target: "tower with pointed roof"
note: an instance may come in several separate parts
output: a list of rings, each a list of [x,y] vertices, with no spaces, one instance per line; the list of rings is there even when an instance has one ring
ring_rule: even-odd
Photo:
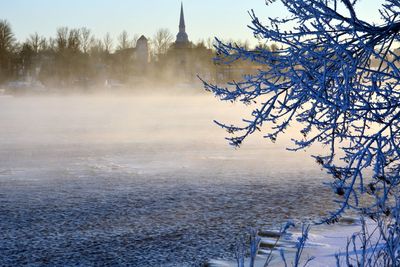
[[[136,44],[135,53],[136,62],[136,66],[138,69],[138,73],[142,73],[142,74],[146,73],[149,62],[149,50],[148,39],[143,35],[137,40]]]
[[[183,7],[183,3],[181,2],[180,20],[179,27],[179,31],[177,35],[175,44],[182,47],[187,46],[189,45],[189,41],[188,36],[186,32],[185,22],[184,15]]]
[[[140,62],[144,63],[148,63],[149,59],[149,53],[148,40],[143,34],[137,41],[136,46],[136,50],[137,58]]]

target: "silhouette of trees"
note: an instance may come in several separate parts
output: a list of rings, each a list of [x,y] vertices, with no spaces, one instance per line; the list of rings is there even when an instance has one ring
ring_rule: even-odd
[[[78,76],[82,74],[82,66],[80,60],[81,55],[80,46],[81,46],[80,31],[77,29],[69,29],[66,27],[62,27],[57,29],[56,42],[57,46],[56,47],[55,61],[57,72],[57,78],[61,81],[61,85],[70,85],[74,79]]]
[[[84,54],[87,54],[89,50],[91,44],[92,38],[91,34],[91,30],[85,27],[82,27],[80,30],[80,39],[81,49]]]
[[[146,79],[151,80],[150,76],[157,77],[158,82],[181,82],[196,79],[196,73],[209,77],[216,74],[215,67],[211,60],[214,56],[215,51],[211,49],[214,43],[209,39],[206,47],[203,41],[196,44],[191,43],[186,49],[177,48],[173,45],[174,37],[168,29],[160,28],[149,42],[150,63],[143,60],[143,52],[139,55],[136,49],[136,45],[138,38],[136,34],[130,37],[128,31],[123,31],[114,41],[109,32],[102,38],[98,38],[92,34],[91,30],[85,27],[75,28],[61,27],[57,28],[54,36],[46,38],[36,32],[32,34],[23,42],[16,42],[9,23],[5,21],[0,21],[1,34],[0,39],[0,84],[8,86],[8,81],[23,81],[32,82],[39,81],[49,88],[63,88],[86,87],[90,85],[104,85],[106,80],[118,80],[122,83],[129,84]],[[186,61],[184,67],[180,63]],[[185,75],[175,75],[179,72]]]
[[[4,20],[0,20],[0,50],[2,51],[11,50],[13,44],[15,40],[14,39],[14,35],[12,32],[11,26],[8,21]]]
[[[118,37],[118,42],[117,50],[122,50],[130,48],[132,48],[133,44],[133,43],[130,39],[129,41],[129,36],[127,32],[127,31],[124,30]]]
[[[0,82],[1,82],[7,79],[7,77],[11,76],[13,70],[11,65],[13,60],[12,55],[13,46],[15,41],[13,32],[12,31],[11,26],[8,21],[4,20],[0,20]]]
[[[110,33],[106,33],[103,39],[103,43],[105,52],[107,53],[111,53],[113,48],[113,43]]]
[[[35,32],[35,33],[30,35],[29,39],[27,40],[27,44],[30,46],[34,53],[38,54],[38,53],[46,48],[46,39],[43,37],[39,36],[39,34]]]
[[[165,28],[160,28],[156,33],[153,38],[154,54],[155,52],[156,57],[158,57],[162,55],[167,53],[168,49],[170,48],[174,38],[170,31],[169,30]]]
[[[58,52],[62,51],[67,48],[68,42],[68,31],[69,31],[67,27],[61,27],[57,29],[56,38],[56,48]]]

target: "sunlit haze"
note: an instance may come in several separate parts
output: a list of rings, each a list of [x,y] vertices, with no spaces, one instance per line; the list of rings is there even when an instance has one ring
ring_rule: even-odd
[[[367,266],[400,266],[389,262],[400,262],[400,189],[400,47],[400,1],[393,0],[381,10],[384,0],[29,0],[0,0],[0,266],[131,266],[148,267],[201,266],[205,267],[250,266],[311,266]]]

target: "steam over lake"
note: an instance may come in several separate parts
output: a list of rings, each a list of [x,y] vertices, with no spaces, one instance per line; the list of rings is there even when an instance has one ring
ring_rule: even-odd
[[[167,94],[161,95],[104,95],[33,97],[0,97],[0,265],[13,266],[26,264],[55,266],[66,265],[90,266],[95,265],[166,266],[198,265],[208,258],[233,257],[235,238],[249,227],[266,228],[284,222],[288,219],[315,218],[323,215],[332,197],[321,183],[325,176],[310,156],[310,152],[285,152],[290,136],[273,144],[258,135],[253,136],[238,150],[232,149],[223,138],[228,134],[211,122],[214,118],[229,123],[238,122],[246,113],[239,105],[223,104],[209,95],[189,95]]]

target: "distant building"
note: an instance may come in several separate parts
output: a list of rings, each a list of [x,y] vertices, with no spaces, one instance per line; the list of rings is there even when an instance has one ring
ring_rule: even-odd
[[[148,71],[150,61],[150,57],[148,39],[143,35],[136,41],[136,46],[134,50],[134,69],[133,73],[137,74],[136,75],[135,79],[143,79],[142,75],[147,73]]]
[[[211,78],[215,72],[215,66],[212,61],[213,55],[213,51],[205,47],[204,43],[200,43],[195,45],[190,41],[186,29],[183,3],[181,3],[180,9],[179,26],[179,30],[176,36],[176,39],[166,53],[160,56],[157,61],[152,62],[149,66],[149,77],[158,77],[158,80],[186,84],[193,84],[194,82],[198,82],[197,75],[200,75],[205,78]],[[136,49],[139,50],[139,40]]]
[[[188,35],[186,32],[185,18],[184,17],[183,3],[181,3],[180,15],[179,26],[179,31],[176,37],[176,40],[172,47],[172,49],[170,52],[174,60],[173,64],[174,66],[176,78],[183,80],[187,80],[191,75],[188,70],[189,68],[189,64],[191,60],[190,54],[191,52],[192,44],[189,40]]]
[[[147,65],[149,62],[149,50],[148,39],[144,36],[143,35],[137,40],[136,47],[136,58],[139,64]]]
[[[186,29],[184,15],[183,7],[183,3],[181,3],[180,21],[179,26],[179,31],[177,35],[175,45],[180,48],[186,48],[190,46],[190,43],[188,38],[188,34],[186,33]]]

